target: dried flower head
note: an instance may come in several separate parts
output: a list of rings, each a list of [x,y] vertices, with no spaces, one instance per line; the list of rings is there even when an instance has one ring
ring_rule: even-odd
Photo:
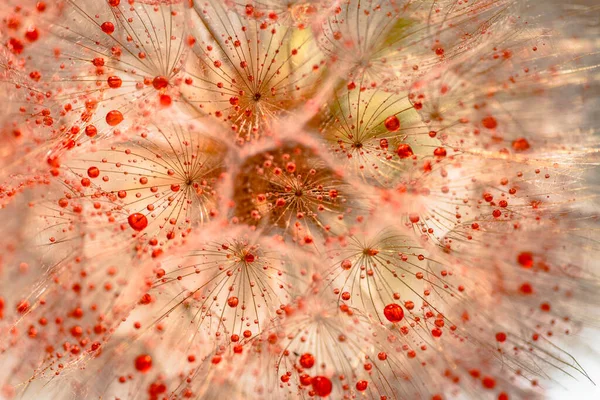
[[[0,399],[359,399],[555,399],[561,386],[587,391],[581,398],[594,398],[599,311],[598,118],[600,79],[598,6],[591,0],[292,0],[5,0],[0,14],[0,210]]]

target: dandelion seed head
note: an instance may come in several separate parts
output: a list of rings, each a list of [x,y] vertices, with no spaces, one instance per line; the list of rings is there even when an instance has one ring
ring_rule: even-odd
[[[561,384],[582,387],[594,381],[592,337],[599,327],[597,262],[598,254],[598,51],[597,6],[590,1],[476,0],[285,0],[106,0],[6,1],[0,12],[0,86],[4,94],[0,112],[0,352],[0,397],[26,399],[245,399],[364,398],[395,399],[550,399]]]

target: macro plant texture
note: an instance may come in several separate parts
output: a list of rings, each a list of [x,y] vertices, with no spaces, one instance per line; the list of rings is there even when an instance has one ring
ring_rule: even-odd
[[[600,381],[600,361],[593,344],[600,330],[600,135],[600,2],[589,0],[1,0],[0,19],[0,399],[65,400],[96,399],[308,399],[503,400],[599,397],[593,383]],[[583,388],[578,397],[568,390]]]

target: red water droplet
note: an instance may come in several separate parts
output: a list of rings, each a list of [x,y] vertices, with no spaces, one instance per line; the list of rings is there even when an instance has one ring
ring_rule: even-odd
[[[498,124],[496,119],[494,117],[490,116],[486,117],[482,120],[482,125],[486,128],[491,130],[496,128]]]
[[[364,391],[366,390],[368,386],[368,382],[364,380],[363,380],[356,382],[356,389],[359,391]]]
[[[16,309],[19,314],[23,314],[29,310],[30,306],[28,301],[26,300],[22,300],[18,303],[17,304]]]
[[[165,384],[161,383],[151,383],[148,392],[150,396],[150,399],[158,399],[160,394],[166,393],[167,389],[167,388]]]
[[[497,341],[499,342],[503,342],[506,341],[507,337],[507,335],[503,332],[497,332],[495,336]]]
[[[418,223],[420,219],[419,215],[414,213],[410,213],[412,214],[409,214],[409,220],[413,223]]]
[[[310,385],[312,378],[307,374],[301,374],[299,378],[301,385],[306,386]]]
[[[321,376],[314,376],[311,380],[312,387],[316,395],[321,397],[325,397],[329,395],[332,391],[333,386],[331,381],[327,377]]]
[[[492,389],[495,387],[496,383],[494,378],[488,376],[484,376],[482,379],[482,385],[487,389]]]
[[[110,35],[111,34],[114,32],[115,28],[114,24],[111,22],[105,22],[101,24],[101,30],[105,33]]]
[[[352,262],[350,260],[346,259],[341,262],[341,266],[344,270],[348,270],[351,269],[352,265]]]
[[[93,166],[89,168],[88,167],[87,173],[90,178],[96,178],[99,176],[100,172],[98,168],[94,166]]]
[[[121,112],[117,110],[113,110],[108,112],[106,116],[106,120],[107,124],[111,126],[115,126],[119,124],[124,120],[123,116]]]
[[[315,362],[314,356],[310,353],[306,353],[301,356],[299,361],[301,366],[304,368],[308,369],[314,366]]]
[[[533,254],[530,252],[521,252],[517,257],[517,261],[522,267],[526,268],[530,268],[532,267],[534,262],[533,258]]]
[[[146,216],[140,213],[132,213],[128,218],[128,222],[132,229],[136,231],[141,231],[146,228],[148,224],[148,220]]]
[[[85,128],[85,132],[86,136],[91,137],[93,137],[97,135],[97,128],[93,125],[89,125]]]
[[[512,146],[514,150],[518,152],[521,151],[525,151],[529,149],[530,145],[528,141],[524,138],[518,138],[512,142]]]
[[[141,371],[139,372],[145,373],[149,371],[151,369],[152,365],[152,357],[146,354],[144,354],[139,356],[135,359],[135,366],[136,370]]]
[[[398,131],[400,128],[400,122],[398,118],[394,115],[387,117],[384,123],[385,127],[388,131],[393,132]]]
[[[28,41],[32,42],[36,41],[39,37],[39,31],[33,26],[29,26],[31,27],[28,27],[25,33],[25,37]]]
[[[105,62],[103,58],[95,58],[92,60],[92,64],[97,67],[101,67],[104,66]]]
[[[161,94],[159,99],[161,107],[168,107],[172,104],[172,100],[171,96],[165,94]]]
[[[247,253],[244,258],[245,262],[250,263],[254,262],[255,260],[255,256],[251,253]]]
[[[436,148],[433,153],[435,157],[445,157],[447,154],[447,152],[445,148],[441,147],[437,148]]]
[[[232,308],[236,307],[238,305],[239,301],[237,297],[230,297],[227,301],[228,306]]]
[[[413,151],[411,147],[407,144],[400,144],[396,150],[396,154],[402,159],[408,158],[413,156]]]
[[[404,312],[401,306],[397,304],[393,303],[392,304],[388,304],[384,309],[384,315],[388,321],[395,323],[400,321],[402,320],[404,316]]]
[[[505,392],[501,392],[498,396],[498,400],[509,400],[509,396]]]
[[[530,283],[523,283],[519,288],[519,290],[522,294],[527,295],[529,295],[533,293],[533,288]]]
[[[158,76],[154,78],[152,84],[155,89],[158,90],[166,88],[169,84],[168,78],[167,78],[163,76]]]
[[[15,38],[10,38],[7,45],[10,51],[15,54],[21,54],[24,48],[24,47],[23,43],[19,40]]]
[[[117,88],[121,87],[122,83],[122,79],[116,76],[110,76],[107,81],[110,88]]]

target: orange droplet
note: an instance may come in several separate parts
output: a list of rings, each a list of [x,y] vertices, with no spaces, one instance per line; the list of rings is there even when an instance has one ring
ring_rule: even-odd
[[[332,391],[333,386],[331,381],[327,377],[321,376],[314,376],[311,380],[312,387],[316,395],[321,397],[325,397],[329,395]]]
[[[152,83],[154,88],[157,90],[163,89],[167,87],[169,83],[168,79],[166,77],[162,76],[158,76],[154,78]]]
[[[146,228],[148,224],[148,220],[146,216],[140,213],[133,213],[135,214],[131,214],[128,218],[128,222],[132,229],[136,231],[141,231]]]
[[[436,148],[433,153],[435,157],[445,157],[447,154],[446,149],[442,147],[438,147],[440,148]]]
[[[498,124],[496,119],[494,117],[490,116],[486,117],[482,120],[482,125],[486,128],[491,130],[496,128]]]
[[[93,166],[89,168],[88,167],[87,173],[90,178],[96,178],[99,176],[100,172],[98,168],[94,166]]]
[[[534,262],[533,258],[533,254],[530,252],[521,252],[517,257],[517,261],[522,267],[526,268],[530,268],[532,267]]]
[[[97,128],[93,125],[89,125],[85,128],[85,132],[86,136],[91,137],[93,137],[97,135]]]
[[[147,372],[151,369],[152,365],[152,357],[146,354],[144,354],[139,356],[135,359],[135,368],[139,371],[143,373]]]
[[[368,386],[368,382],[364,380],[363,380],[356,382],[356,389],[361,392],[366,390]]]
[[[398,118],[394,115],[387,117],[384,123],[385,127],[388,131],[393,132],[398,131],[400,128],[400,122]]]
[[[307,369],[312,367],[313,365],[314,367],[315,359],[313,355],[309,353],[304,353],[300,358],[299,362],[302,367]]]
[[[408,158],[413,156],[413,151],[411,147],[407,144],[400,144],[396,150],[396,154],[402,159]]]
[[[528,141],[524,138],[518,138],[512,142],[512,146],[514,150],[518,152],[521,151],[525,151],[529,149],[530,145]]]
[[[229,306],[230,307],[234,308],[235,307],[238,305],[239,301],[237,297],[230,297],[227,302]]]
[[[103,24],[102,22],[101,28],[103,32],[110,35],[111,34],[114,32],[115,28],[114,24],[111,22],[104,22]]]
[[[172,100],[171,96],[165,94],[161,94],[159,98],[160,105],[163,107],[168,107],[172,104]]]
[[[26,39],[31,42],[32,42],[36,41],[39,37],[39,31],[34,26],[30,26],[26,31],[25,34]]]
[[[123,120],[124,118],[121,112],[117,110],[112,110],[107,113],[106,117],[106,121],[108,125],[113,126],[119,125]]]
[[[384,309],[384,315],[388,321],[395,323],[400,321],[402,320],[404,316],[404,312],[400,305],[393,303],[392,304],[388,304]]]
[[[117,76],[110,76],[107,81],[110,88],[117,88],[121,87],[122,83],[122,79]]]

